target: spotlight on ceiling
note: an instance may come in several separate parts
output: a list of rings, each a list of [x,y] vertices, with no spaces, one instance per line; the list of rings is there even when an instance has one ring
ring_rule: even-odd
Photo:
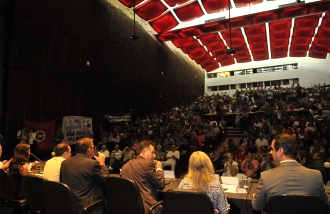
[[[131,38],[129,39],[133,40],[137,40],[139,37],[137,35],[133,35],[129,37]]]
[[[226,53],[229,55],[237,53],[235,52],[237,51],[233,48],[231,48],[229,47],[226,51]]]

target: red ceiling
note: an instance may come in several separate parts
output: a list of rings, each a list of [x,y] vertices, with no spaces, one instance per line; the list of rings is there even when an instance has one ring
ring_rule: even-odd
[[[135,1],[136,5],[136,14],[148,22],[154,30],[158,33],[157,37],[162,41],[172,41],[175,46],[179,48],[198,64],[208,72],[212,71],[220,67],[231,65],[237,63],[266,60],[271,58],[296,57],[307,57],[320,58],[324,59],[330,51],[330,0],[325,0],[317,2],[296,5],[244,16],[231,18],[230,22],[232,30],[230,40],[229,25],[228,20],[221,20],[175,30],[171,30],[180,24],[180,22],[187,22],[205,15],[205,13],[210,14],[228,10],[228,1],[210,0],[201,0],[201,5],[199,1],[179,0],[163,0],[167,3],[165,5],[160,0],[119,0],[128,7],[133,7]],[[250,4],[260,4],[264,0],[234,0],[235,5],[231,5],[232,8],[246,7]],[[226,55],[227,46],[235,48],[237,54],[231,55]],[[174,9],[168,8],[168,5]],[[321,25],[319,25],[321,19]]]

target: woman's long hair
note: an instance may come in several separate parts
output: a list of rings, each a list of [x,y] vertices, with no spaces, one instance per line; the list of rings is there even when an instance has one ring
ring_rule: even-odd
[[[9,171],[12,175],[20,173],[21,170],[23,165],[28,162],[29,162],[29,155],[30,145],[26,144],[17,144],[14,150],[14,154],[12,158],[12,160],[9,166]]]
[[[206,192],[208,189],[209,185],[215,182],[214,172],[214,168],[212,163],[210,159],[205,153],[200,151],[195,151],[191,156],[189,160],[188,174],[185,176],[189,179],[191,188],[199,191]]]

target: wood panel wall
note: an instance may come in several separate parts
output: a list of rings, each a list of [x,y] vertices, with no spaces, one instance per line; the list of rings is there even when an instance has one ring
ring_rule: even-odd
[[[8,85],[6,97],[5,119],[7,124],[11,124],[7,133],[13,135],[13,130],[18,129],[14,124],[23,119],[38,121],[59,120],[64,116],[71,115],[92,116],[96,126],[104,113],[116,114],[128,112],[132,109],[135,115],[141,115],[153,111],[157,112],[164,108],[169,108],[181,103],[189,103],[203,94],[204,86],[204,74],[202,70],[192,66],[176,55],[162,43],[156,40],[137,23],[136,32],[140,39],[134,41],[129,38],[133,33],[133,20],[127,16],[120,10],[102,0],[15,0],[15,4],[10,52],[4,54],[10,54],[9,60]],[[86,66],[86,61],[90,61],[90,66]]]

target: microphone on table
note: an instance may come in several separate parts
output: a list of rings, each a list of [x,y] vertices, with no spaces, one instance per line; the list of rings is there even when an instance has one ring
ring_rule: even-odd
[[[31,152],[30,153],[31,155],[41,163],[44,164],[42,160],[41,160]]]

